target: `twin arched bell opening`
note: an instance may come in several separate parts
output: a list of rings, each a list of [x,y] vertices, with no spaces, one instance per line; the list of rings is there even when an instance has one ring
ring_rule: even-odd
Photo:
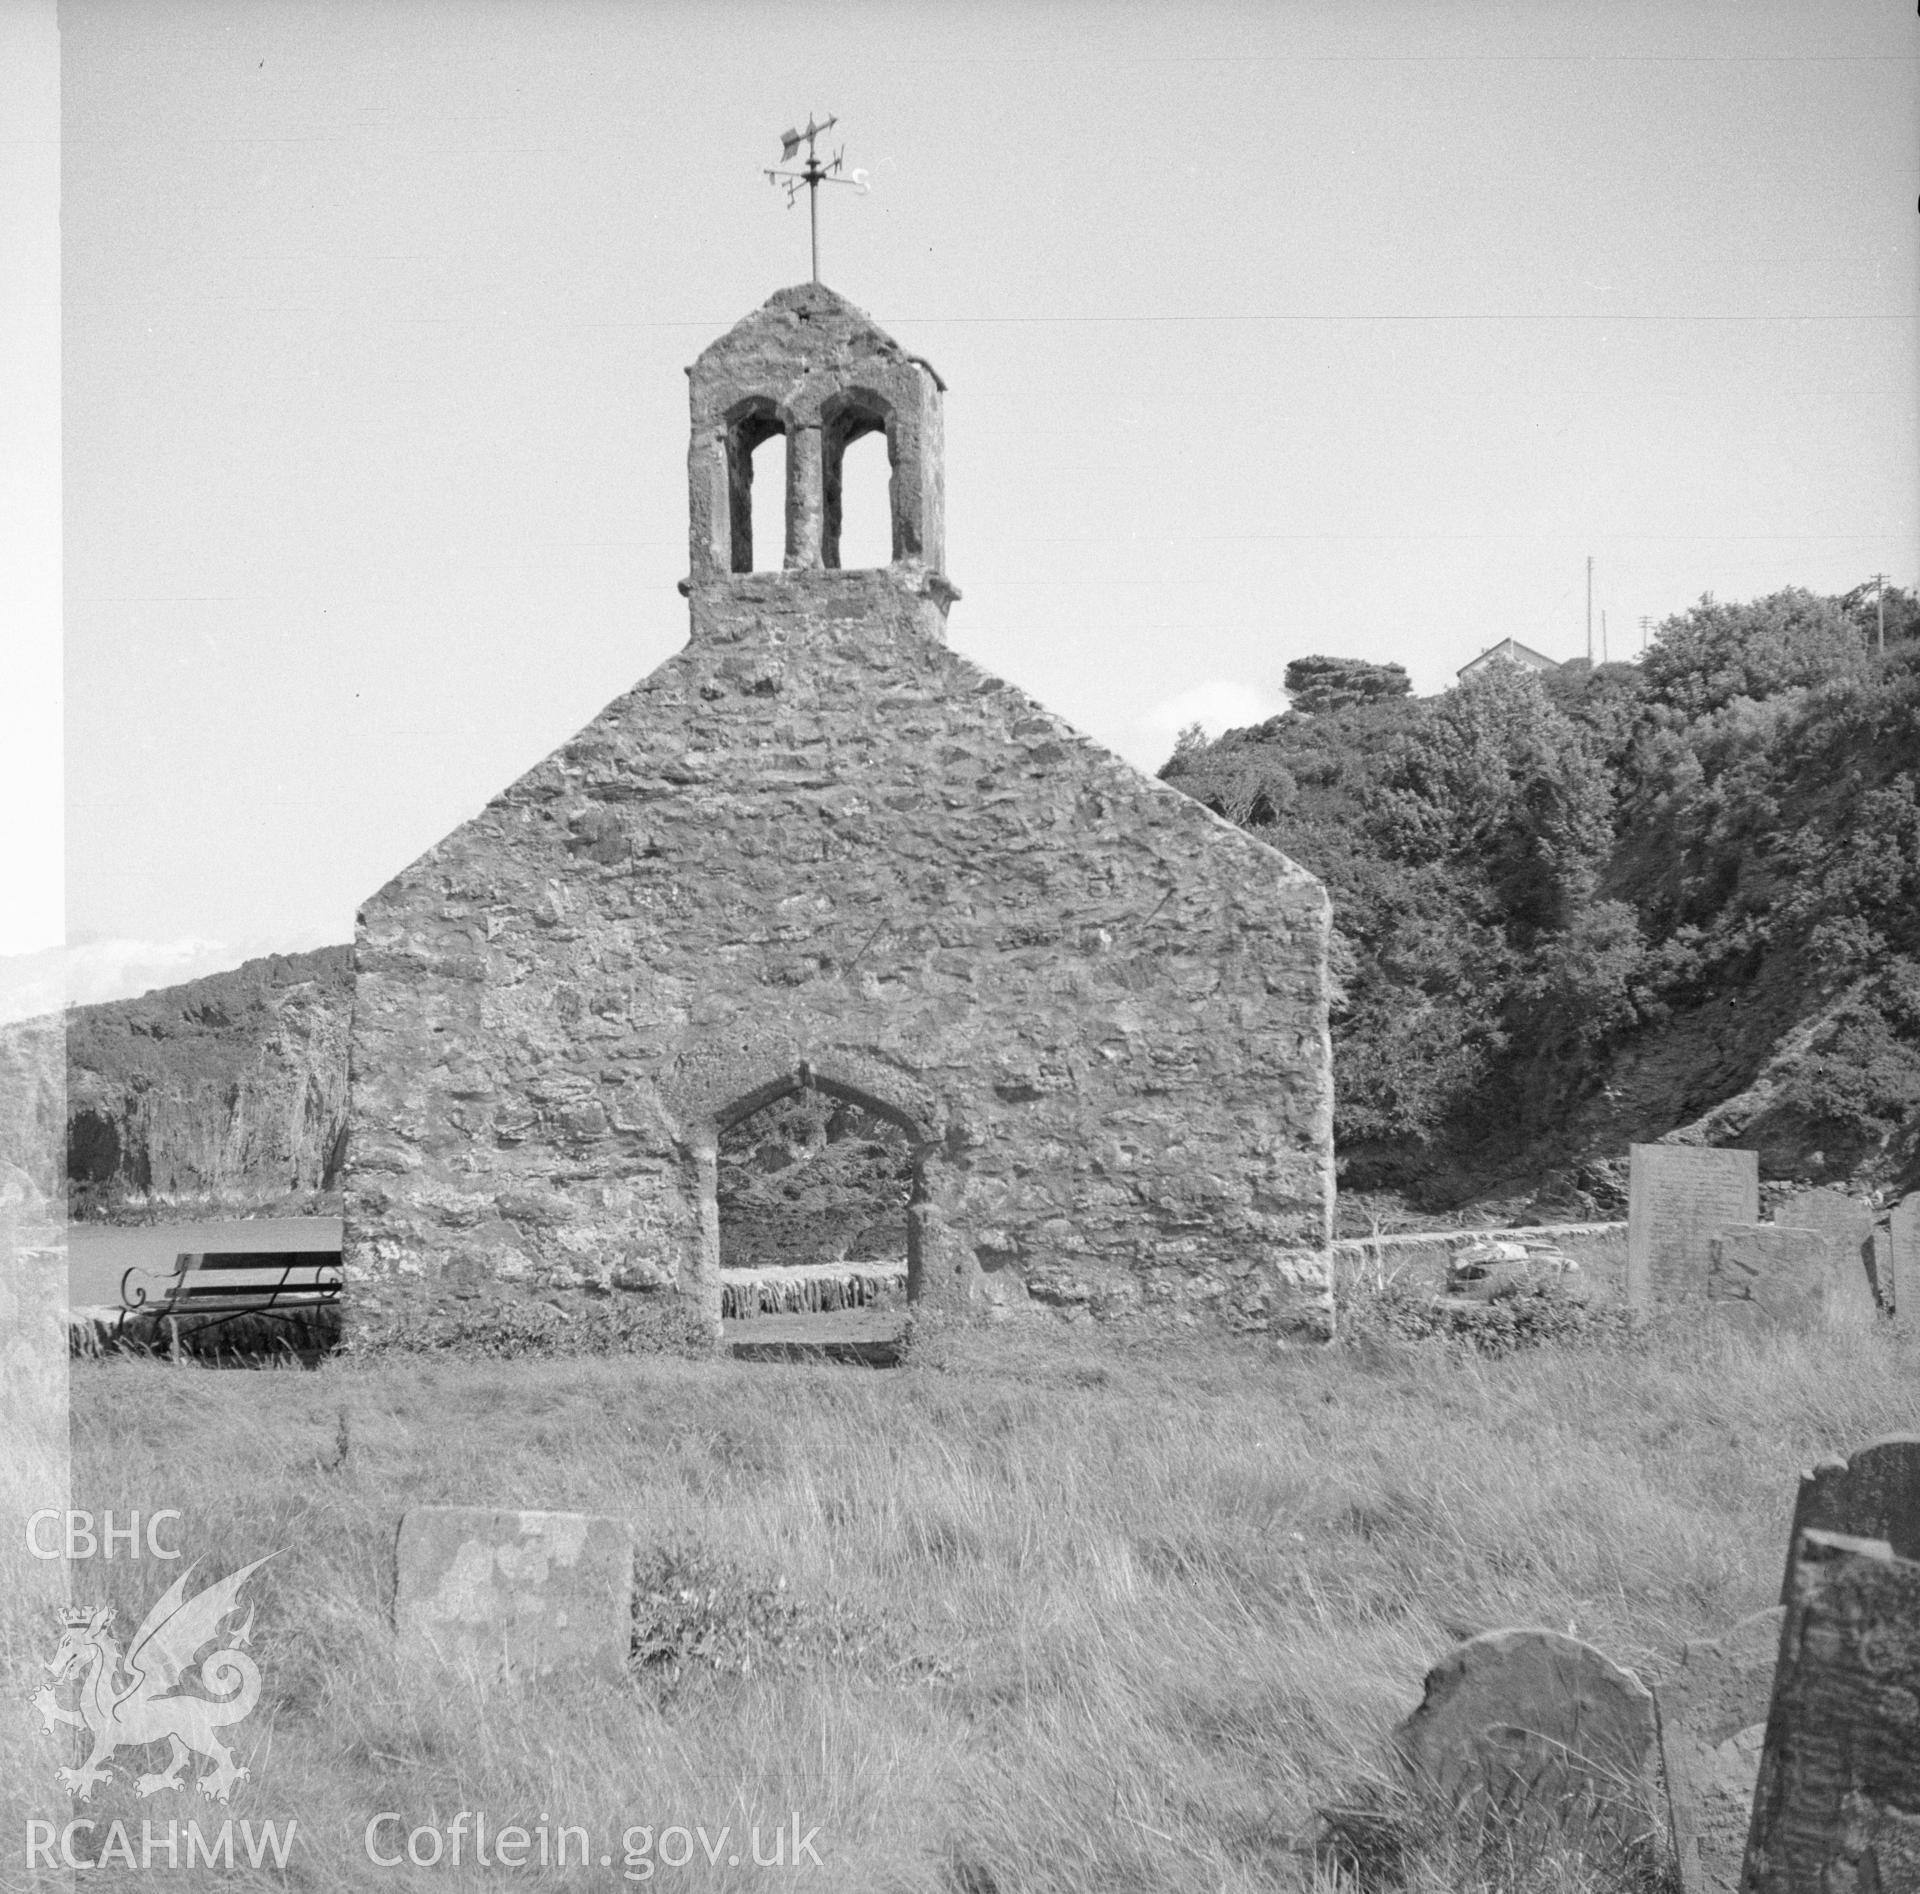
[[[693,579],[697,582],[779,567],[789,573],[842,569],[848,535],[850,466],[866,457],[848,451],[871,435],[884,439],[887,469],[884,539],[888,565],[910,564],[938,573],[944,566],[940,380],[927,362],[907,354],[851,304],[820,285],[784,290],[708,349],[691,368],[690,520]],[[786,478],[778,562],[767,538],[767,508],[755,535],[755,466],[764,468],[768,453],[780,453]]]
[[[885,402],[865,392],[833,397],[817,424],[790,424],[775,402],[764,396],[749,396],[729,419],[725,440],[729,502],[730,570],[740,574],[773,566],[772,547],[757,544],[754,496],[756,456],[769,442],[779,442],[784,464],[784,517],[779,524],[780,564],[786,570],[841,569],[843,565],[876,566],[915,556],[911,507],[902,505],[895,434]],[[889,538],[884,559],[842,559],[846,506],[848,448],[875,434],[884,440],[888,472],[885,511]]]

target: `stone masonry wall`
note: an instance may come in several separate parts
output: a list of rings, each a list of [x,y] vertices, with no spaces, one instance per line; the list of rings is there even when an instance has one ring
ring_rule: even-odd
[[[1326,1332],[1332,1168],[1324,890],[1303,870],[1171,788],[1143,776],[944,646],[945,581],[902,567],[696,577],[691,644],[366,903],[358,930],[346,1256],[354,1320],[375,1325],[501,1289],[562,1300],[680,1290],[718,1315],[718,1268],[712,1184],[716,1128],[745,1105],[805,1081],[881,1102],[907,1123],[922,1155],[913,1221],[913,1292],[953,1307],[1031,1306],[1304,1335]]]

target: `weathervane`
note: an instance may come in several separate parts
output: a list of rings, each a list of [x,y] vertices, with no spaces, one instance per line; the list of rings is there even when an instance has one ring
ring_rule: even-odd
[[[814,123],[811,113],[805,131],[790,129],[782,134],[782,161],[791,164],[803,140],[807,148],[806,160],[798,170],[766,169],[768,181],[785,186],[790,209],[803,183],[809,190],[812,278],[816,285],[820,280],[818,239],[817,190],[822,181],[851,185],[865,193],[868,173],[859,169],[843,176],[843,149],[836,149],[830,161],[824,162],[816,155],[816,140],[838,122],[834,115],[822,123]]]

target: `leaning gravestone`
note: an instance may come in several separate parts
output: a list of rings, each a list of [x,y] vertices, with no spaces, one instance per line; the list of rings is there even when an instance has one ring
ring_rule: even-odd
[[[1904,1434],[1884,1436],[1855,1451],[1851,1458],[1829,1457],[1801,1476],[1793,1518],[1781,1602],[1789,1604],[1800,1535],[1809,1529],[1886,1542],[1902,1558],[1920,1560],[1920,1435]]]
[[[1905,1894],[1920,1887],[1920,1561],[1900,1559],[1885,1542],[1811,1530],[1799,1541],[1740,1886],[1743,1894]]]
[[[1883,1300],[1910,1323],[1920,1316],[1920,1192],[1905,1197],[1892,1211],[1888,1224],[1888,1279],[1882,1286]],[[1900,1299],[1903,1288],[1909,1302],[1903,1307]]]
[[[1647,1768],[1654,1732],[1653,1700],[1638,1679],[1577,1638],[1548,1630],[1506,1629],[1483,1633],[1460,1644],[1427,1674],[1423,1702],[1396,1730],[1394,1742],[1421,1792],[1450,1814],[1486,1824],[1555,1831],[1568,1838],[1590,1835],[1625,1842],[1646,1832]]]
[[[1828,1187],[1813,1187],[1781,1200],[1775,1207],[1772,1219],[1780,1224],[1831,1230],[1848,1235],[1859,1245],[1867,1243],[1874,1218],[1872,1206],[1863,1200]]]
[[[1712,1305],[1759,1324],[1805,1331],[1824,1327],[1871,1328],[1878,1311],[1863,1259],[1849,1235],[1823,1230],[1756,1223],[1724,1227],[1710,1239],[1706,1294]]]
[[[578,1513],[429,1506],[410,1509],[403,1517],[397,1546],[395,1620],[401,1648],[491,1680],[505,1674],[542,1675],[561,1670],[594,1670],[614,1677],[622,1673],[631,1651],[634,1590],[632,1541],[625,1525],[609,1517]]]
[[[1627,1297],[1632,1306],[1646,1310],[1658,1302],[1700,1298],[1705,1294],[1709,1241],[1724,1226],[1758,1222],[1758,1160],[1756,1152],[1661,1144],[1633,1144],[1630,1149]]]
[[[1858,1257],[1862,1273],[1872,1282],[1874,1270],[1873,1255],[1874,1210],[1869,1203],[1832,1188],[1818,1187],[1800,1192],[1776,1205],[1772,1217],[1777,1224],[1822,1230],[1848,1242]]]
[[[1662,1769],[1667,1791],[1672,1847],[1684,1894],[1737,1894],[1784,1616],[1781,1606],[1745,1618],[1720,1638],[1686,1643],[1675,1675],[1654,1689]]]

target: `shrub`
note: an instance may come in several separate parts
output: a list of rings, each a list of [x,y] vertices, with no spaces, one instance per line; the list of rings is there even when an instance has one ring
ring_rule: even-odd
[[[941,1673],[946,1667],[908,1652],[892,1627],[865,1610],[842,1602],[803,1602],[789,1589],[785,1574],[756,1575],[688,1540],[656,1547],[637,1569],[633,1666],[650,1693],[664,1706],[700,1676],[746,1676],[784,1669],[809,1669],[827,1660],[841,1665],[877,1661],[904,1680]]]
[[[1548,1280],[1507,1285],[1489,1302],[1462,1303],[1439,1297],[1407,1281],[1391,1281],[1373,1291],[1352,1291],[1339,1315],[1341,1340],[1359,1345],[1437,1343],[1496,1358],[1544,1344],[1614,1346],[1634,1332],[1633,1312],[1619,1305],[1593,1303]]]

